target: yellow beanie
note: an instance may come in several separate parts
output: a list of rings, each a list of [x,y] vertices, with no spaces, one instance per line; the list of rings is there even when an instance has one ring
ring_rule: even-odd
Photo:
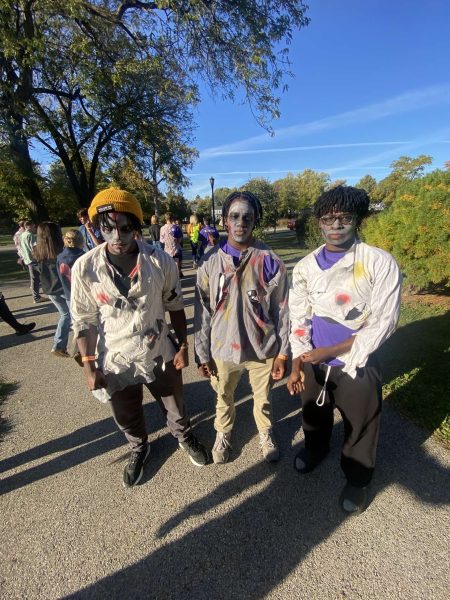
[[[140,204],[133,194],[121,189],[111,187],[101,191],[95,196],[88,210],[88,214],[91,221],[95,215],[110,212],[126,212],[135,215],[139,220],[142,225],[143,221],[143,213]]]

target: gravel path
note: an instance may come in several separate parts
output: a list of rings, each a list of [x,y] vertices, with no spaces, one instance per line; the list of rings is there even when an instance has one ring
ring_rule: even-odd
[[[168,433],[158,408],[146,390],[145,409],[153,449],[141,486],[128,491],[122,487],[121,476],[127,453],[123,438],[117,431],[107,406],[96,401],[85,388],[81,370],[74,361],[49,355],[57,316],[52,304],[33,305],[28,287],[19,281],[1,288],[18,319],[37,321],[37,328],[30,336],[16,337],[5,323],[0,322],[0,375],[16,387],[1,409],[4,417],[0,439],[1,549],[0,596],[4,599],[213,599],[363,599],[448,600],[450,586],[448,541],[450,505],[449,453],[385,405],[377,471],[373,484],[374,500],[360,518],[345,518],[336,503],[343,481],[339,468],[339,447],[343,425],[336,423],[331,454],[316,472],[302,478],[292,468],[293,457],[302,439],[300,406],[280,385],[272,393],[282,458],[278,464],[268,465],[261,460],[247,381],[243,381],[238,390],[237,422],[233,436],[233,460],[226,465],[195,468]],[[186,402],[197,434],[208,446],[213,444],[213,396],[207,382],[199,379],[193,365],[184,374]],[[184,284],[190,335],[192,330],[193,272],[188,270]]]

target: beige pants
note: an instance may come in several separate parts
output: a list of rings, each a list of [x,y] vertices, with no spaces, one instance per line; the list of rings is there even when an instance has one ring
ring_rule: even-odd
[[[211,384],[217,395],[216,406],[216,416],[214,424],[216,431],[225,432],[231,431],[234,425],[235,417],[234,392],[244,371],[248,370],[250,383],[252,388],[254,401],[253,414],[259,432],[266,431],[272,427],[272,412],[270,400],[270,392],[273,382],[271,378],[271,373],[274,357],[265,360],[244,362],[238,365],[231,362],[216,360],[217,370],[217,377],[211,377]]]

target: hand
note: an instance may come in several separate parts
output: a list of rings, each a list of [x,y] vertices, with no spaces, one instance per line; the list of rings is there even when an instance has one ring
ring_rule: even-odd
[[[277,356],[274,360],[272,368],[271,376],[274,381],[278,381],[282,379],[284,377],[286,369],[286,360],[284,360],[278,357]]]
[[[330,347],[320,347],[305,353],[301,357],[302,361],[305,363],[319,364],[325,362],[330,359],[334,357],[331,352]]]
[[[300,369],[299,371],[293,371],[289,376],[287,383],[287,387],[290,395],[298,394],[305,390],[304,382],[305,378],[304,370]]]
[[[186,346],[184,346],[180,348],[180,349],[175,355],[173,361],[174,366],[177,370],[181,370],[189,365],[189,363],[188,350]]]
[[[104,373],[99,369],[86,367],[90,363],[85,363],[85,372],[87,384],[88,389],[91,391],[97,389],[104,388],[108,387]]]
[[[198,369],[199,373],[204,377],[210,379],[212,375],[213,376],[217,376],[217,368],[214,361],[212,360],[202,364],[198,367]]]

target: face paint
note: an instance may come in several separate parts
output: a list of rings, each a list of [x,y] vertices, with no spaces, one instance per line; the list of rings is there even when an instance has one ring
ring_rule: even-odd
[[[107,224],[102,223],[100,227],[104,239],[108,245],[108,251],[114,254],[124,254],[130,251],[133,247],[135,242],[134,237],[135,231],[133,227],[129,222],[127,216],[121,213],[108,213],[106,217]]]
[[[240,245],[246,246],[251,242],[252,234],[255,224],[255,215],[252,205],[247,201],[242,199],[238,199],[233,201],[229,209],[225,222],[227,226],[230,241]]]
[[[355,237],[357,222],[356,216],[345,213],[330,213],[332,214],[323,215],[319,220],[319,227],[327,246],[332,248],[335,247],[342,250],[351,245]],[[335,218],[333,223],[329,224],[332,219],[334,216]],[[353,216],[350,222],[350,216]],[[349,221],[348,223],[343,221]]]

